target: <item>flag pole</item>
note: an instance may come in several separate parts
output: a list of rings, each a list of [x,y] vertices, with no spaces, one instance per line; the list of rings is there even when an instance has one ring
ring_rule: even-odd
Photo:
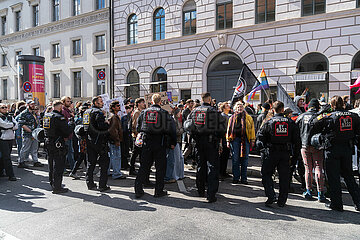
[[[262,89],[265,93],[267,97],[267,100],[269,100],[269,96],[267,92],[262,85],[260,81],[260,85]],[[264,69],[263,67],[262,70],[264,70]],[[264,71],[264,72],[265,72],[266,71]],[[265,75],[266,77],[266,74]]]
[[[235,86],[235,90],[237,88],[236,87],[238,86],[239,81],[241,78],[245,65],[245,62],[240,73],[239,77]],[[231,99],[231,102],[230,107],[233,107],[233,103],[235,94],[235,91],[234,91],[233,95]]]

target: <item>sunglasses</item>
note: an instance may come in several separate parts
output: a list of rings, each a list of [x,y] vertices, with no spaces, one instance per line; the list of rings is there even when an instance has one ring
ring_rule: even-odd
[[[4,106],[2,107],[0,107],[0,109],[7,109],[9,107]]]

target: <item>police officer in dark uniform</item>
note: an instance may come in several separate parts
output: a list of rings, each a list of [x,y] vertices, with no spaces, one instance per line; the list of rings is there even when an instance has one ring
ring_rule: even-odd
[[[212,99],[210,93],[202,93],[202,105],[194,109],[190,114],[188,118],[194,126],[194,129],[191,134],[195,141],[198,149],[199,161],[197,168],[196,183],[198,190],[199,197],[205,197],[205,184],[207,180],[207,198],[208,202],[216,202],[216,194],[218,190],[219,182],[219,154],[221,138],[225,133],[226,124],[225,120],[217,110],[211,105]]]
[[[257,142],[257,146],[267,152],[268,156],[264,160],[261,171],[262,175],[262,181],[265,191],[265,193],[268,198],[264,205],[269,206],[276,201],[272,176],[274,172],[275,168],[277,168],[279,175],[279,196],[277,201],[278,207],[284,207],[287,200],[288,195],[290,171],[289,161],[291,149],[295,153],[300,152],[300,141],[299,130],[294,121],[284,116],[284,103],[277,101],[272,105],[275,112],[275,116],[265,123],[262,128],[258,131]]]
[[[158,93],[152,96],[152,105],[140,113],[137,124],[137,132],[143,135],[143,142],[140,166],[137,177],[135,181],[135,194],[137,199],[144,195],[143,186],[146,183],[150,169],[155,160],[156,174],[156,180],[154,197],[162,197],[167,195],[167,193],[164,189],[164,179],[166,171],[166,154],[167,138],[169,137],[172,143],[171,148],[174,148],[176,143],[176,130],[174,125],[168,112],[160,107],[161,97]]]
[[[73,131],[73,127],[68,124],[65,118],[62,113],[62,101],[53,101],[53,111],[45,115],[43,119],[43,125],[45,137],[45,145],[48,153],[49,175],[49,180],[53,190],[52,193],[57,194],[62,193],[66,193],[68,189],[62,187],[62,182],[65,165],[67,151],[64,138],[68,137],[71,133]]]
[[[97,96],[92,99],[92,106],[90,109],[86,110],[83,116],[83,121],[84,129],[87,134],[86,145],[87,143],[88,165],[86,175],[86,180],[87,186],[89,190],[98,190],[102,192],[110,190],[110,186],[107,186],[108,177],[107,172],[109,165],[110,161],[108,153],[108,141],[109,133],[108,135],[109,124],[105,117],[104,113],[101,109],[104,105],[102,98],[99,96]],[[100,172],[99,189],[94,182],[93,178],[93,174],[95,167],[98,162],[100,167]]]
[[[345,110],[343,99],[339,96],[333,96],[330,101],[331,107],[334,111],[331,113],[321,115],[313,120],[313,133],[320,133],[323,137],[324,141],[323,145],[325,150],[325,163],[330,193],[331,202],[324,204],[330,209],[338,211],[343,211],[342,193],[341,188],[340,175],[344,178],[346,185],[354,203],[356,211],[360,211],[360,191],[352,173],[352,156],[354,139],[360,135],[360,119],[358,115],[354,113]]]

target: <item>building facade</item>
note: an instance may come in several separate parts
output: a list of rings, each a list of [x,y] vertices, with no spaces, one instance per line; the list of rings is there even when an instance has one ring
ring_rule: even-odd
[[[45,85],[47,101],[66,95],[78,99],[89,98],[97,94],[101,94],[110,91],[110,65],[109,0],[5,0],[0,2],[0,16],[1,20],[0,33],[0,52],[1,56],[0,63],[0,99],[11,102],[18,98],[18,85],[16,59],[16,55],[37,55],[45,57]],[[98,73],[102,69],[106,74],[105,81],[98,79]]]
[[[360,62],[360,15],[359,0],[187,0],[114,0],[114,37],[115,73],[114,77],[116,94],[137,96],[153,91],[171,90],[173,96],[199,98],[202,92],[209,91],[219,100],[226,100],[230,99],[244,62],[257,76],[264,68],[271,86],[275,86],[278,80],[288,92],[295,95],[303,94],[307,91],[309,97],[328,98],[336,94],[341,95],[350,94],[349,85],[359,76]],[[277,87],[271,87],[273,91]]]

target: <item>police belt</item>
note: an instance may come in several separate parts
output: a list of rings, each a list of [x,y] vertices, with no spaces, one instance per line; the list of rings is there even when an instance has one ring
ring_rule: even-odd
[[[266,148],[267,146],[270,150],[275,151],[288,151],[290,150],[289,147],[288,143],[283,143],[285,144],[267,144]]]

